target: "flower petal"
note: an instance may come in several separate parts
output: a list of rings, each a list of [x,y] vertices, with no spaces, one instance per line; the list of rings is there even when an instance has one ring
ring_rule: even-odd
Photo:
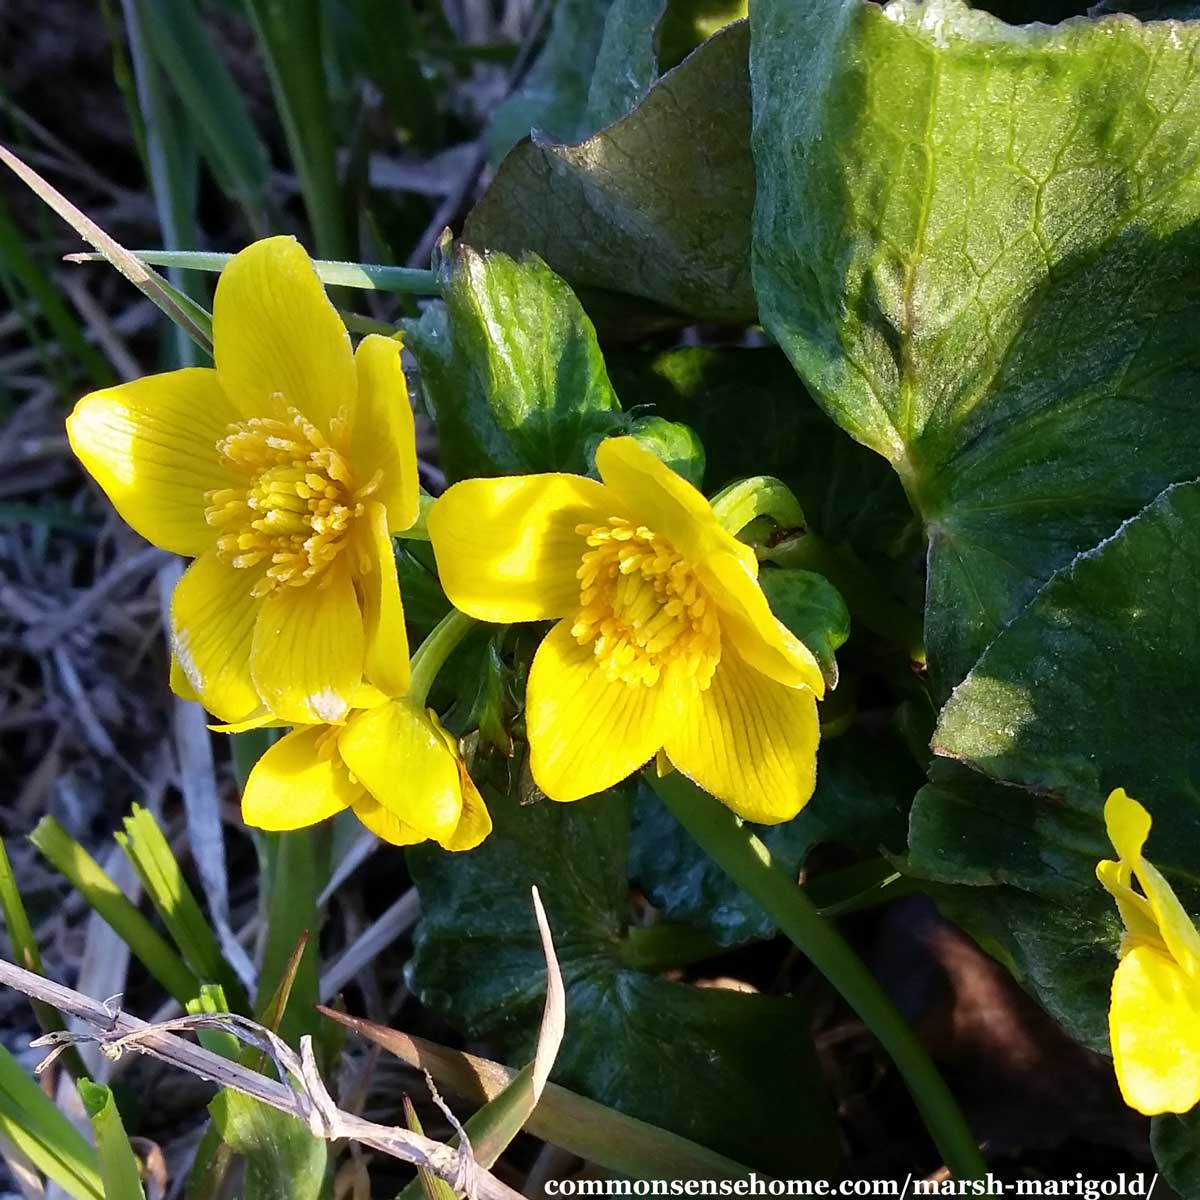
[[[362,679],[364,656],[364,623],[351,577],[347,553],[341,554],[318,580],[299,587],[279,586],[262,599],[251,648],[251,669],[255,685],[264,703],[280,718],[296,724],[338,723],[346,716]]]
[[[398,532],[409,529],[417,519],[419,511],[419,481],[413,413],[401,364],[401,343],[396,339],[373,334],[360,341],[355,357],[357,380],[357,399],[351,432],[351,459],[356,475],[364,485],[379,471],[380,477],[378,488],[371,496],[387,508],[387,531]]]
[[[1120,858],[1120,867],[1135,874],[1144,892],[1160,937],[1181,967],[1200,981],[1200,934],[1169,883],[1156,868],[1142,856],[1152,825],[1150,814],[1143,805],[1118,787],[1109,796],[1105,805],[1105,822],[1110,839]],[[1141,907],[1130,903],[1122,904],[1118,895],[1118,902],[1128,929],[1136,936],[1146,936],[1130,922],[1126,909]]]
[[[744,562],[747,570],[756,574],[757,561],[751,548],[730,535],[720,524],[709,503],[699,491],[631,437],[606,438],[596,450],[596,465],[601,478],[637,519],[668,539],[676,550],[696,564],[712,554],[727,553]]]
[[[213,314],[214,359],[221,385],[244,417],[283,417],[292,406],[328,434],[331,420],[343,410],[351,416],[358,386],[348,333],[315,273],[308,255],[293,237],[279,236],[257,241],[236,255],[222,271],[215,291]]]
[[[261,573],[252,569],[239,570],[221,561],[213,550],[192,562],[177,585],[172,596],[172,650],[193,690],[205,708],[226,722],[240,722],[261,706],[261,701],[251,677],[250,666],[252,638],[260,603],[250,594]]]
[[[375,800],[405,824],[417,829],[421,836],[441,840],[454,832],[462,813],[462,799],[456,762],[423,711],[400,699],[385,705],[353,715],[339,737],[339,749],[343,760]]]
[[[296,729],[268,748],[255,764],[247,780],[242,801],[242,816],[247,825],[271,831],[293,830],[315,824],[356,804],[362,795],[363,787],[352,782],[349,774],[336,755],[320,754],[319,740],[330,732],[328,727],[319,725]]]
[[[1169,956],[1151,947],[1136,947],[1122,959],[1114,975],[1109,1020],[1111,1046],[1117,1078],[1126,1104],[1144,1114],[1185,1113],[1200,1101],[1200,994],[1195,983]]]
[[[666,743],[666,752],[676,768],[748,821],[773,825],[793,818],[811,797],[815,784],[819,723],[813,693],[805,688],[790,688],[764,677],[729,648],[725,648],[709,688],[686,702],[681,722]]]
[[[825,682],[820,667],[810,650],[774,616],[755,576],[737,557],[720,553],[699,564],[698,572],[709,594],[720,610],[722,636],[732,642],[743,659],[767,677],[789,687],[809,688],[819,699],[825,695]]]
[[[590,646],[580,646],[570,632],[570,621],[558,622],[536,651],[529,675],[526,700],[526,718],[532,776],[537,784],[552,800],[571,801],[603,791],[616,784],[646,763],[674,731],[676,708],[671,690],[662,685],[650,686],[613,681],[598,664]]]
[[[179,698],[193,702],[199,702],[200,698],[173,652],[170,657],[169,684],[171,691]]]
[[[65,422],[72,449],[123,518],[139,534],[155,545],[181,555],[198,556],[215,543],[215,534],[204,518],[206,491],[230,486],[230,479],[220,462],[215,446],[240,415],[224,395],[212,368],[191,368],[150,376],[84,396]]]
[[[428,527],[443,588],[455,607],[476,619],[503,624],[560,617],[578,605],[579,587],[576,575],[587,543],[575,530],[578,524],[598,524],[614,513],[611,500],[602,484],[576,475],[554,474],[467,480],[452,486],[429,510]]]
[[[387,514],[382,503],[371,501],[366,506],[366,512],[358,525],[362,532],[363,559],[369,568],[360,572],[356,580],[361,606],[365,640],[364,674],[368,680],[388,696],[401,696],[407,691],[411,677],[409,648],[393,547],[387,528]]]
[[[443,848],[450,851],[465,851],[475,848],[492,832],[493,826],[490,814],[482,797],[468,771],[459,749],[458,742],[442,725],[436,714],[430,709],[427,714],[435,730],[453,757],[458,771],[462,802],[462,811],[459,821],[452,834],[440,841]]]
[[[353,807],[354,814],[364,826],[382,840],[396,846],[414,845],[427,840],[426,835],[403,821],[393,812],[376,801],[366,791]]]

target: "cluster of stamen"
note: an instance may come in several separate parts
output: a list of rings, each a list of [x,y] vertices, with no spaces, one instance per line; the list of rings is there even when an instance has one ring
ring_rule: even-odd
[[[206,494],[206,521],[219,530],[217,550],[222,559],[237,568],[250,568],[266,562],[265,575],[254,585],[254,595],[261,596],[280,586],[301,586],[319,577],[347,545],[352,522],[363,513],[365,498],[379,486],[378,474],[364,486],[355,489],[348,463],[335,443],[344,441],[344,420],[333,420],[329,437],[294,409],[288,409],[288,419],[256,418],[233,425],[216,447],[223,461],[246,480],[246,486],[217,489]]]
[[[580,645],[591,645],[596,658],[611,679],[653,686],[668,669],[694,680],[699,687],[708,688],[720,656],[720,631],[716,612],[690,566],[667,541],[648,528],[614,516],[601,526],[579,525],[576,530],[588,546],[576,575],[580,584],[580,609],[570,631]]]

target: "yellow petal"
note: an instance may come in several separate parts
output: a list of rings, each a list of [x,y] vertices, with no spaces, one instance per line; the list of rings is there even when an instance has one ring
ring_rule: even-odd
[[[1131,869],[1125,864],[1110,860],[1103,860],[1097,864],[1096,873],[1098,880],[1115,899],[1125,927],[1131,940],[1162,943],[1154,912],[1146,898],[1131,888]]]
[[[807,802],[814,790],[819,727],[815,699],[808,689],[789,688],[764,677],[726,647],[709,688],[686,703],[680,723],[666,743],[666,752],[677,769],[749,821],[771,825],[793,818]]]
[[[143,537],[164,550],[196,557],[215,544],[215,534],[204,518],[205,492],[230,486],[230,479],[219,462],[216,445],[239,415],[223,393],[213,369],[191,368],[147,377],[90,394],[80,400],[65,424],[72,449],[127,523]]]
[[[1195,983],[1169,956],[1150,947],[1137,947],[1121,960],[1113,979],[1109,1024],[1111,1045],[1117,1078],[1126,1103],[1143,1114],[1184,1113],[1200,1102],[1200,994]]]
[[[824,678],[816,659],[804,644],[774,616],[754,574],[738,559],[731,555],[718,554],[699,564],[698,573],[708,593],[719,609],[722,637],[732,643],[742,658],[765,676],[789,687],[809,688],[819,699],[825,695]]]
[[[407,691],[411,675],[408,640],[393,548],[387,528],[387,516],[382,503],[371,501],[357,527],[362,531],[363,561],[367,568],[360,572],[356,580],[361,606],[365,640],[364,674],[369,681],[388,696],[401,696]],[[368,707],[356,702],[355,707]]]
[[[251,669],[255,685],[264,703],[280,718],[296,724],[336,723],[344,719],[362,679],[364,656],[364,633],[362,616],[350,573],[347,553],[341,554],[317,581],[299,587],[279,586],[262,599],[251,651]]]
[[[308,255],[293,237],[279,236],[257,241],[236,255],[222,271],[215,293],[213,313],[214,359],[222,387],[244,417],[282,417],[293,407],[328,434],[331,420],[342,411],[351,416],[356,398],[356,374],[348,333],[314,271]]]
[[[401,345],[398,340],[372,334],[361,340],[356,353],[357,399],[352,425],[351,458],[356,477],[364,485],[379,473],[379,484],[371,497],[386,506],[388,532],[406,531],[416,522],[419,511],[419,482],[413,413],[401,364]]]
[[[271,831],[293,830],[314,824],[353,806],[362,796],[362,787],[354,783],[335,753],[320,754],[320,739],[329,734],[328,726],[311,726],[296,729],[268,748],[254,766],[246,783],[242,803],[243,819],[247,825]]]
[[[591,646],[581,647],[570,633],[570,621],[558,622],[536,651],[529,675],[526,700],[526,718],[531,770],[535,782],[552,800],[573,801],[611,788],[647,762],[669,739],[675,724],[677,711],[671,690],[662,684],[654,686],[610,680],[604,670],[598,667]]]
[[[281,720],[266,707],[261,706],[242,721],[217,724],[211,724],[207,727],[213,732],[228,734],[234,734],[269,728],[285,728],[289,726],[289,722]]]
[[[172,651],[202,705],[227,723],[241,721],[261,706],[261,700],[251,678],[250,665],[252,638],[260,604],[250,593],[261,574],[253,569],[239,570],[221,561],[214,550],[193,561],[177,585],[172,598]]]
[[[436,714],[430,709],[427,714],[435,730],[453,757],[458,771],[462,803],[462,810],[459,821],[452,834],[439,842],[445,850],[458,852],[475,848],[491,833],[493,826],[490,814],[482,797],[468,771],[459,749],[458,742],[442,725]]]
[[[1147,809],[1121,789],[1115,789],[1105,802],[1105,821],[1109,837],[1121,860],[1121,867],[1137,876],[1161,938],[1181,967],[1200,980],[1200,934],[1168,882],[1155,867],[1142,856],[1152,825]],[[1130,921],[1127,909],[1140,907],[1127,902],[1122,908],[1122,915],[1130,932],[1136,936],[1142,936]]]
[[[440,840],[450,835],[458,825],[463,808],[457,764],[423,711],[400,699],[386,705],[352,715],[339,737],[339,749],[345,763],[376,801],[405,824],[413,827],[423,836]]]
[[[429,510],[428,527],[442,585],[451,602],[461,611],[480,620],[503,624],[560,617],[578,605],[579,586],[576,574],[587,546],[575,526],[599,524],[615,512],[603,486],[595,481],[567,474],[547,474],[530,476],[466,480],[451,487]]]
[[[413,845],[427,840],[426,835],[403,821],[394,813],[380,804],[364,791],[362,796],[353,807],[354,814],[364,826],[382,840],[397,846]]]
[[[173,693],[180,698],[192,702],[199,702],[200,697],[191,683],[175,655],[172,652],[170,660],[169,685]]]
[[[725,553],[733,555],[754,575],[757,571],[757,561],[752,549],[729,534],[720,524],[706,499],[699,491],[631,437],[605,438],[596,451],[596,465],[601,478],[638,520],[668,539],[677,551],[695,564],[712,554]]]

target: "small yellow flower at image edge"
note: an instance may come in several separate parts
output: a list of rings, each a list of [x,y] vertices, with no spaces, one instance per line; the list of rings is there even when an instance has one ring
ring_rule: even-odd
[[[304,828],[349,809],[375,835],[394,845],[409,845],[432,839],[451,852],[469,850],[480,844],[492,830],[490,816],[453,739],[434,714],[405,699],[379,700],[373,707],[353,710],[343,725],[322,724],[295,728],[266,750],[252,769],[243,793],[242,812],[246,824],[272,832]]]
[[[410,528],[418,517],[419,491],[413,422],[397,340],[370,334],[353,352],[346,328],[327,296],[304,249],[290,237],[271,237],[248,246],[225,266],[216,289],[213,314],[214,367],[170,371],[92,393],[81,399],[66,423],[72,449],[126,521],[153,545],[194,559],[174,592],[171,611],[174,685],[228,723],[265,712],[288,724],[342,723],[368,683],[388,695],[404,694],[410,661],[390,535]]]
[[[813,794],[819,733],[816,701],[825,692],[821,671],[811,652],[773,615],[759,584],[755,552],[725,529],[702,494],[629,436],[603,440],[595,455],[600,481],[563,473],[459,481],[428,510],[428,527],[443,588],[456,608],[476,619],[498,623],[556,620],[533,658],[527,687],[526,723],[533,780],[552,800],[571,801],[605,790],[663,751],[670,764],[749,821],[774,824],[792,818]]]
[[[1115,899],[1125,928],[1119,952],[1121,958],[1113,978],[1109,1016],[1110,1042],[1117,1079],[1126,1104],[1144,1114],[1185,1113],[1200,1102],[1200,933],[1163,875],[1142,854],[1153,823],[1145,807],[1118,788],[1108,798],[1104,810],[1108,836],[1119,858],[1098,863],[1097,878]]]

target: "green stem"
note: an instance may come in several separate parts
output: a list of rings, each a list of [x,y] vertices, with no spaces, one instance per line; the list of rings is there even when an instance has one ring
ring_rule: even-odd
[[[367,263],[314,259],[312,266],[323,283],[333,286],[432,296],[440,294],[441,286],[434,271]],[[234,255],[227,253],[146,249],[131,252],[142,264],[211,272],[221,272]],[[104,256],[94,252],[81,252],[67,256],[66,261],[77,262],[102,261]]]
[[[678,821],[717,864],[773,916],[781,928],[851,1006],[881,1042],[906,1081],[928,1129],[953,1174],[960,1179],[982,1179],[987,1168],[973,1136],[949,1089],[908,1025],[859,958],[792,879],[773,864],[769,850],[728,809],[677,773],[659,779],[651,770],[645,777]]]
[[[412,673],[407,699],[416,706],[423,707],[437,675],[451,654],[475,625],[475,621],[456,610],[451,610],[426,637],[412,657]]]
[[[725,949],[706,933],[693,927],[679,923],[665,923],[653,926],[629,928],[618,946],[618,956],[623,965],[631,969],[652,974],[702,961],[720,954]]]

